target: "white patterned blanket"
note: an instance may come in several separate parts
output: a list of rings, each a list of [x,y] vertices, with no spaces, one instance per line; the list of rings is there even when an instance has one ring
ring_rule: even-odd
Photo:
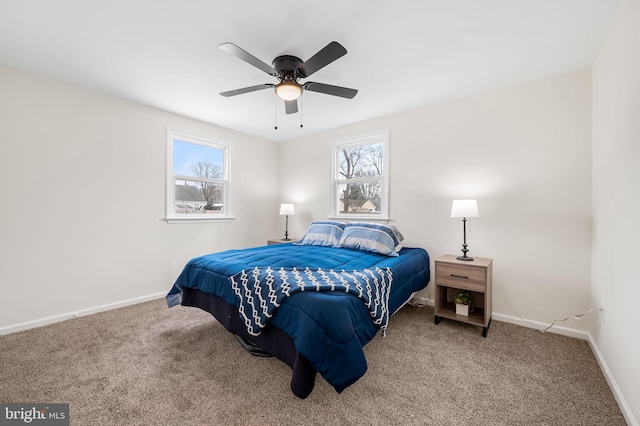
[[[230,278],[231,285],[240,301],[239,311],[249,333],[255,336],[259,335],[282,302],[290,296],[298,292],[309,291],[336,291],[350,293],[361,299],[369,311],[374,324],[379,325],[384,334],[389,320],[388,302],[393,279],[391,270],[379,268],[348,272],[344,271],[324,270],[320,268],[314,270],[307,268],[303,270],[282,268],[278,269],[256,267],[255,269],[244,270]]]

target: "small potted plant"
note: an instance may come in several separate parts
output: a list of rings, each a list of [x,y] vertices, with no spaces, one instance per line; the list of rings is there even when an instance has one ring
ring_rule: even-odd
[[[459,290],[456,295],[455,299],[456,309],[456,314],[465,316],[469,316],[469,311],[473,309],[473,304],[472,299],[468,291],[464,290]]]

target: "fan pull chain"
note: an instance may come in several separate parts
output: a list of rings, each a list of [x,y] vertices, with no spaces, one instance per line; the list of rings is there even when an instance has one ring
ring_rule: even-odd
[[[302,103],[302,99],[301,96],[298,100],[299,102],[300,120],[300,128],[303,128],[303,121],[302,110],[303,112]]]
[[[278,129],[277,124],[277,100],[278,99],[274,100],[274,129],[276,130]]]

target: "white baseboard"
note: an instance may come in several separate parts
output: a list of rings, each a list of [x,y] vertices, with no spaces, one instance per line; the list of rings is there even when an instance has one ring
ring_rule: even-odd
[[[625,398],[605,360],[592,335],[588,332],[588,341],[594,355],[605,377],[623,415],[626,421],[629,426],[640,426],[637,420],[634,416]]]
[[[492,313],[492,319],[538,330],[545,330],[550,324],[532,320],[524,320],[518,317],[496,313]],[[546,332],[563,335],[576,338],[583,340],[588,340],[589,333],[585,331],[575,329],[556,325],[552,326],[554,327],[549,328]]]
[[[518,317],[492,312],[492,320],[496,320],[539,330],[543,330],[548,327],[549,324],[531,320],[524,320]],[[582,340],[588,340],[589,333],[579,330],[555,325],[546,331],[547,332],[578,338]],[[420,307],[425,306],[434,306],[434,300],[426,297],[414,297],[409,300],[408,304],[414,306]]]
[[[119,308],[158,299],[162,298],[166,296],[166,292],[154,294],[126,300],[84,309],[74,312],[66,313],[30,321],[8,326],[0,327],[0,335],[4,335],[39,327],[63,321],[70,319]]]
[[[418,307],[429,306],[433,307],[434,305],[434,299],[430,299],[427,297],[413,296],[407,303],[412,306]]]

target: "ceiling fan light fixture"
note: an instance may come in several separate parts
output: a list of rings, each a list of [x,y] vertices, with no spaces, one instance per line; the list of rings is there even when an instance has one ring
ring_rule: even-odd
[[[302,87],[297,82],[289,80],[285,80],[275,86],[275,91],[278,96],[282,99],[286,101],[292,101],[297,99],[302,93]]]

